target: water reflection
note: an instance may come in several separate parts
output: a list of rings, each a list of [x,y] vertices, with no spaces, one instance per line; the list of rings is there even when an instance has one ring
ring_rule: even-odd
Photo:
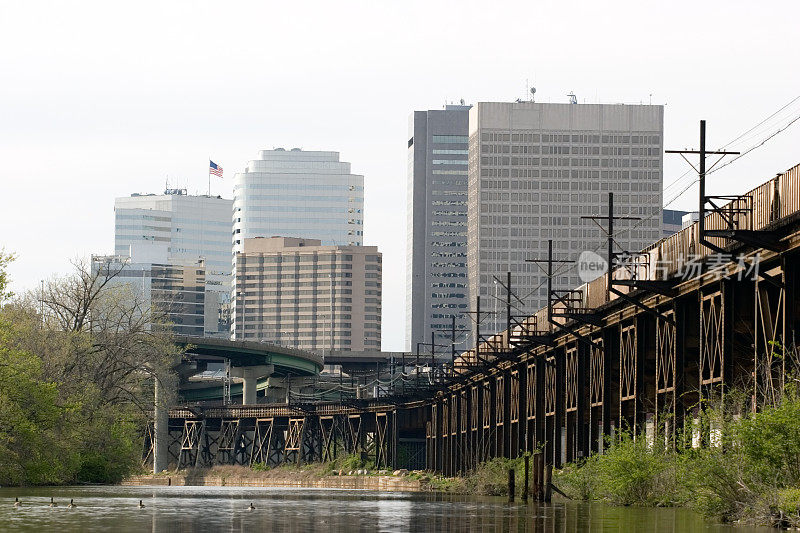
[[[0,489],[0,529],[15,531],[58,530],[62,533],[93,530],[173,532],[178,531],[268,531],[291,532],[321,531],[366,532],[434,531],[439,532],[492,531],[549,532],[599,531],[688,532],[742,532],[739,528],[709,524],[693,513],[680,509],[652,509],[624,508],[570,502],[542,505],[507,504],[502,499],[407,493],[383,493],[367,491],[278,488],[196,487],[65,487],[54,489]],[[54,509],[47,506],[52,495],[61,505]],[[24,505],[17,510],[12,504],[17,495]],[[74,509],[65,508],[71,497],[78,506]],[[145,509],[138,508],[139,499],[144,500]],[[247,509],[251,501],[256,508],[252,512]]]

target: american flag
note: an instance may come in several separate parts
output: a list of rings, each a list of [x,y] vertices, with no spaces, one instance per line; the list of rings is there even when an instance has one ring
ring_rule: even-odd
[[[216,176],[221,177],[223,176],[223,168],[212,161],[210,161],[210,165],[209,170],[210,174],[212,174]]]

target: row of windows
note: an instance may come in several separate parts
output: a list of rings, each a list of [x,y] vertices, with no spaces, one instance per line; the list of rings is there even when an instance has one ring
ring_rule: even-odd
[[[497,145],[483,144],[481,147],[481,154],[504,154],[561,155],[581,155],[644,156],[661,157],[661,150],[657,147],[602,146],[541,146],[536,145],[532,146],[524,145]]]
[[[152,235],[140,235],[124,234],[115,236],[120,240],[139,240],[139,239],[147,241],[164,242],[169,242],[172,240],[168,237],[163,237]]]
[[[598,144],[599,142],[619,144],[623,143],[638,144],[660,144],[660,135],[649,135],[644,132],[635,135],[625,134],[559,134],[515,133],[511,134],[505,133],[482,132],[481,137],[481,141],[486,142],[494,141],[505,142],[546,142],[550,143],[557,142],[590,143]]]
[[[245,185],[239,185],[235,186],[235,190],[248,189],[266,189],[289,190],[299,190],[303,191],[310,190],[320,190],[339,191],[343,190],[352,191],[363,191],[365,187],[358,185],[336,184],[337,185],[327,184],[321,184],[309,183],[308,180],[304,180],[303,183],[248,183]]]
[[[432,169],[432,174],[437,175],[457,175],[466,176],[467,172],[466,170],[444,170],[434,169],[433,171]]]
[[[443,196],[467,196],[467,191],[448,191],[436,190],[432,190],[431,193],[432,195]]]
[[[227,222],[210,220],[204,219],[192,219],[186,218],[174,217],[172,219],[173,223],[181,223],[186,224],[208,226],[206,225],[223,226],[227,226],[231,225]]]
[[[255,320],[259,318],[269,317],[274,318],[282,314],[280,309],[260,309],[256,306],[246,302],[246,306],[243,310],[240,306],[238,311],[241,311],[241,317],[246,320]],[[319,316],[315,314],[297,314],[292,306],[285,314],[294,318],[301,319],[311,319]],[[334,311],[345,311],[352,312],[352,306],[342,305],[334,306]],[[330,306],[317,306],[317,311],[330,311]],[[343,318],[349,318],[349,315],[337,315],[339,320]]]
[[[433,299],[456,298],[464,298],[466,294],[462,293],[441,293],[433,292],[435,293],[430,293],[430,297]]]
[[[294,272],[289,273],[269,274],[262,274],[258,276],[246,276],[246,279],[257,279],[261,280],[278,279],[307,279],[311,276]],[[314,283],[323,284],[327,283],[329,278],[337,279],[338,278],[352,278],[352,272],[335,272],[322,278],[317,277]],[[236,274],[237,282],[240,282],[245,277],[241,271]]]
[[[363,202],[363,198],[340,196],[310,195],[289,195],[282,194],[278,195],[248,195],[247,197],[248,201],[271,201],[276,200],[283,203],[291,201],[309,202],[312,201],[321,201],[335,203],[359,202]]]
[[[351,211],[352,208],[343,205],[332,207],[328,207],[323,205],[310,207],[308,206],[286,205],[270,205],[266,206],[250,206],[250,212],[256,212],[267,211],[271,213],[307,213],[312,209],[315,214],[324,213],[329,213],[340,214],[344,212],[360,212],[360,210]],[[246,216],[245,221],[269,221],[275,217],[266,217]],[[234,222],[241,222],[241,218],[237,218]]]
[[[461,135],[432,135],[432,143],[453,144],[464,144],[468,142],[468,137]]]
[[[296,294],[330,294],[330,284],[328,283],[300,282],[284,283],[288,287],[289,284],[293,290],[294,288],[307,287],[314,288],[314,290],[296,290]],[[338,281],[336,285],[333,289],[334,294],[343,294],[344,291],[349,289],[343,289],[337,286],[343,285],[346,286],[352,286],[352,281]],[[268,287],[263,287],[256,291],[252,291],[249,293],[256,292],[263,295],[274,295],[281,294],[277,291],[272,291],[266,290]]]
[[[460,262],[434,262],[429,265],[433,268],[466,268],[466,263]]]
[[[322,296],[315,298],[292,298],[293,295],[288,295],[288,297],[280,298],[261,298],[257,299],[259,306],[263,306],[265,304],[279,304],[284,303],[287,305],[292,305],[313,304],[317,303],[324,304],[329,304],[330,300]],[[352,303],[352,298],[342,297],[336,297],[336,301],[342,303]],[[252,298],[248,298],[247,301],[252,301]]]
[[[468,150],[464,149],[463,150],[459,149],[433,149],[432,152],[435,155],[468,155]]]
[[[114,229],[119,230],[123,229],[127,230],[150,231],[154,231],[167,233],[171,232],[170,226],[155,226],[139,224],[116,224]],[[224,234],[227,236],[227,233]]]
[[[341,261],[353,261],[353,254],[336,254],[326,253],[294,254],[290,254],[284,255],[270,255],[248,254],[241,258],[242,263],[252,264],[253,263],[295,263],[310,262],[319,263],[336,260]],[[341,266],[344,263],[336,263]],[[371,258],[376,256],[366,256]]]
[[[257,330],[261,330],[260,334],[262,334],[266,337],[276,338],[276,332],[267,325],[266,329],[259,327],[259,324],[245,324],[243,329]],[[327,333],[324,338],[327,338],[331,336],[336,337],[351,337],[351,331],[335,331],[333,335]],[[336,327],[345,328],[351,328],[351,323],[339,323],[334,326]],[[286,332],[284,335],[292,336],[290,332]],[[237,329],[239,329],[239,325],[237,323]],[[289,325],[285,326],[289,328]]]
[[[264,299],[269,296],[280,297],[284,302],[295,301],[300,301],[302,296],[309,296],[312,300],[315,299],[321,304],[329,303],[333,299],[336,302],[342,302],[351,299],[341,295],[344,293],[338,292],[335,293],[332,298],[329,292],[304,290],[296,291],[281,291],[277,290],[251,291],[244,292],[240,290],[234,298],[246,298],[247,303],[253,301],[257,302],[265,301]]]
[[[435,179],[430,182],[434,185],[440,185],[461,186],[466,186],[467,184],[466,180],[437,180]]]
[[[465,242],[461,241],[432,241],[428,244],[433,247],[459,247],[465,245]]]
[[[466,236],[466,232],[450,232],[446,231],[442,232],[437,232],[435,231],[430,234],[435,237],[462,237]]]
[[[466,257],[466,253],[444,252],[431,252],[430,257],[431,257],[453,258],[458,257]]]
[[[481,165],[506,166],[544,166],[601,167],[605,168],[614,167],[627,168],[631,167],[636,168],[659,168],[661,161],[657,159],[644,160],[640,159],[598,158],[573,158],[535,157],[481,156]]]
[[[449,160],[432,160],[432,164],[435,165],[468,165],[468,161],[466,160],[451,160],[447,159]]]
[[[436,200],[432,201],[430,205],[437,206],[466,206],[466,201],[444,200]]]
[[[572,171],[569,178],[578,178],[578,181],[567,181],[562,180],[555,182],[526,180],[520,181],[513,179],[491,180],[481,179],[480,184],[482,189],[521,189],[536,190],[540,188],[545,190],[549,189],[572,190],[597,190],[597,186],[586,179],[580,178],[589,178],[590,171]],[[658,172],[637,172],[638,175],[631,173],[631,177],[644,181],[624,181],[610,184],[608,179],[601,183],[599,189],[604,190],[660,191],[660,183],[656,180]],[[596,178],[600,174],[596,171],[591,171],[591,178]]]
[[[585,179],[590,178],[594,179],[601,178],[604,180],[623,179],[656,180],[660,178],[660,171],[656,170],[652,171],[606,170],[601,171],[558,169],[529,169],[511,168],[493,169],[481,168],[481,177],[499,177],[506,178],[511,177],[515,178],[519,177],[524,178],[543,178],[547,179],[558,178],[566,179],[571,178]],[[535,184],[532,188],[539,188]]]
[[[459,217],[468,215],[466,211],[448,211],[434,210],[432,214],[435,216],[459,216]],[[462,203],[462,205],[466,205],[466,203]]]
[[[461,221],[449,221],[433,220],[431,222],[431,226],[458,227],[464,227],[467,225]],[[438,235],[435,232],[434,235]]]
[[[454,316],[451,314],[435,313],[431,313],[429,318],[436,319],[450,319]],[[462,324],[458,324],[456,329],[466,329],[466,327]]]
[[[143,220],[147,221],[168,222],[172,221],[172,217],[163,217],[151,215],[131,215],[121,214],[118,212],[115,216],[115,220]],[[128,209],[122,208],[120,208],[126,210]],[[196,220],[191,222],[197,222]]]
[[[352,270],[352,264],[347,263],[315,265],[317,264],[300,264],[292,263],[276,264],[269,266],[249,266],[253,263],[246,263],[247,267],[241,266],[237,269],[240,273],[249,272],[277,272],[281,271],[294,272],[317,272],[328,275],[333,266],[333,271],[340,270]],[[245,262],[240,262],[240,265],[245,265]],[[368,265],[371,266],[378,266],[376,265]]]

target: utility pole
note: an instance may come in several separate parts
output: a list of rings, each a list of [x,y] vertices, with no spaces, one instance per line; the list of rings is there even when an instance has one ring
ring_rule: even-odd
[[[581,219],[585,219],[592,220],[603,231],[607,233],[607,272],[606,295],[606,301],[609,303],[612,286],[614,260],[616,255],[613,250],[614,244],[614,220],[640,220],[640,217],[632,217],[628,216],[620,217],[614,217],[614,211],[613,192],[609,192],[608,201],[608,209],[607,216],[582,216]],[[607,230],[600,225],[597,221],[602,219],[606,220]]]
[[[483,319],[483,315],[494,314],[491,312],[481,310],[481,299],[479,295],[476,298],[476,311],[464,311],[468,315],[475,315],[474,322],[475,320],[475,335],[474,339],[475,343],[475,355],[476,363],[480,363],[482,359],[480,355],[480,344],[484,340],[481,334],[480,325]]]
[[[706,185],[705,181],[707,172],[712,170],[726,155],[737,155],[741,152],[723,151],[710,151],[706,150],[706,120],[700,120],[700,150],[666,150],[665,153],[670,154],[679,154],[698,174],[699,179],[698,234],[698,241],[701,247],[704,246],[718,253],[724,253],[723,249],[708,241],[705,237],[705,220],[706,206],[709,198],[706,194]],[[719,155],[720,157],[707,171],[706,167],[706,158],[710,155]],[[687,154],[695,154],[699,155],[699,167],[695,167],[685,156]],[[698,252],[702,252],[702,247]]]
[[[547,267],[545,272],[547,277],[547,310],[548,330],[552,330],[552,295],[553,291],[552,287],[553,269],[553,263],[574,263],[574,261],[566,260],[554,260],[552,246],[553,241],[549,238],[548,243],[548,259],[529,259],[524,261],[539,265],[541,263],[546,263]],[[539,269],[543,269],[540,265]]]

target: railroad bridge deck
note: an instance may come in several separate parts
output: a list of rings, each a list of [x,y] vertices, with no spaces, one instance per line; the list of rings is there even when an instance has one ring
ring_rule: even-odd
[[[697,223],[647,248],[613,269],[611,276],[603,276],[572,291],[577,297],[541,310],[521,323],[489,338],[459,358],[453,371],[457,376],[448,391],[438,393],[430,404],[426,425],[428,468],[451,474],[470,469],[479,462],[497,456],[514,457],[543,445],[547,462],[557,465],[603,450],[603,438],[622,428],[651,439],[658,435],[670,440],[705,399],[717,398],[733,386],[750,392],[752,410],[782,388],[788,360],[784,352],[794,348],[800,317],[798,296],[800,233],[800,165],[754,189],[705,217],[705,239],[723,252],[716,252],[702,245]],[[698,437],[708,443],[708,435]]]
[[[800,281],[800,169],[799,165],[708,213],[701,226],[697,223],[617,263],[610,273],[576,289],[524,320],[510,321],[507,330],[481,339],[479,344],[438,370],[425,394],[403,400],[402,394],[369,402],[211,407],[201,410],[175,410],[170,413],[171,454],[177,465],[206,464],[217,461],[242,463],[329,460],[337,453],[369,454],[379,466],[412,466],[400,443],[424,443],[414,460],[424,456],[426,468],[448,474],[463,472],[492,457],[515,457],[543,446],[546,461],[556,466],[603,450],[604,438],[624,428],[649,439],[672,439],[704,401],[720,397],[733,387],[749,391],[751,410],[781,391],[800,323],[798,288]],[[710,435],[697,434],[698,442],[709,442]]]

